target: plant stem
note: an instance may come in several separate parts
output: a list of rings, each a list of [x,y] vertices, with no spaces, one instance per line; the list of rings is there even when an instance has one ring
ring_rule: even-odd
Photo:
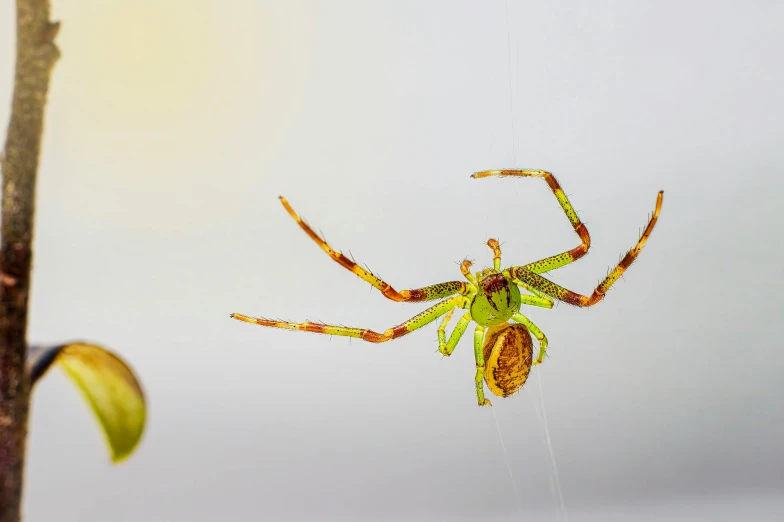
[[[0,226],[0,522],[19,522],[20,514],[30,388],[30,382],[25,370],[27,313],[31,264],[35,201],[35,185],[43,127],[44,108],[52,69],[60,54],[53,42],[60,25],[49,21],[49,0],[16,0],[17,48],[12,112],[2,159],[2,222]]]

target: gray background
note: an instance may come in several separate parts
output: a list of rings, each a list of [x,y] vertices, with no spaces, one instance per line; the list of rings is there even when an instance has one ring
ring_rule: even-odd
[[[85,337],[119,351],[141,375],[149,400],[149,425],[139,452],[121,467],[109,465],[100,434],[76,392],[57,370],[44,379],[34,398],[26,489],[26,520],[92,521],[339,520],[520,520],[558,520],[551,482],[552,467],[538,410],[543,396],[569,520],[738,520],[780,520],[784,512],[781,318],[782,132],[782,3],[772,2],[505,2],[58,1],[53,2],[63,56],[54,73],[40,174],[30,337],[38,343]],[[334,246],[351,252],[399,289],[460,278],[457,263],[467,255],[480,267],[492,262],[486,238],[502,239],[504,264],[520,264],[574,247],[578,240],[541,180],[470,180],[475,170],[504,167],[544,168],[555,173],[593,235],[591,255],[551,275],[559,283],[585,294],[636,239],[661,188],[666,193],[660,222],[642,255],[605,301],[593,309],[528,310],[550,339],[550,357],[522,392],[493,408],[509,455],[504,457],[492,411],[475,407],[470,335],[448,360],[436,353],[436,325],[386,345],[255,327],[228,319],[231,312],[385,329],[417,313],[423,306],[393,303],[330,260],[298,229],[276,200],[282,193]],[[0,100],[10,100],[13,62],[13,2],[0,2]],[[1,104],[0,123],[8,119],[8,103]]]

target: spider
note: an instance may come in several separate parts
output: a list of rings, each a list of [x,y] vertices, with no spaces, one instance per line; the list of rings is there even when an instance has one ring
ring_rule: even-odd
[[[495,396],[507,397],[517,392],[527,380],[531,366],[544,362],[548,341],[542,331],[520,312],[522,305],[552,308],[555,300],[580,307],[588,307],[599,303],[610,288],[636,259],[654,228],[662,206],[663,190],[658,193],[655,209],[644,231],[635,245],[588,297],[557,285],[540,275],[562,267],[586,255],[590,246],[590,235],[552,173],[540,170],[489,170],[472,174],[472,178],[517,176],[543,178],[552,191],[581,241],[576,248],[528,264],[501,269],[501,250],[497,239],[488,239],[487,246],[493,251],[493,268],[487,268],[474,274],[470,272],[471,262],[464,259],[459,269],[467,281],[449,281],[417,289],[398,291],[341,253],[334,250],[300,218],[284,197],[280,197],[281,203],[298,225],[335,261],[376,288],[387,298],[397,302],[441,301],[406,321],[381,332],[365,329],[310,322],[296,323],[253,317],[235,313],[229,317],[245,322],[263,326],[358,338],[374,344],[397,339],[444,317],[437,331],[439,351],[445,356],[450,356],[471,322],[475,321],[474,340],[476,397],[479,406],[493,406],[484,393],[484,382]],[[456,309],[466,309],[447,341],[446,328]],[[533,359],[532,333],[537,339],[539,346],[537,357]]]

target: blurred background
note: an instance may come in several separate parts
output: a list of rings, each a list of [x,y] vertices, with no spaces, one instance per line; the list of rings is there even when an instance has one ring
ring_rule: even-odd
[[[110,465],[101,434],[75,389],[55,369],[35,390],[25,487],[27,521],[481,520],[781,520],[784,513],[784,401],[782,391],[782,146],[782,4],[774,2],[417,2],[206,0],[111,2],[53,0],[53,18],[63,23],[57,42],[63,54],[53,74],[39,178],[30,338],[39,343],[86,338],[119,352],[139,372],[149,400],[149,425],[138,452],[120,466]],[[257,327],[228,319],[231,312],[385,329],[418,313],[425,306],[393,303],[324,255],[291,220],[276,199],[281,194],[337,248],[351,253],[400,290],[461,278],[457,263],[468,256],[478,269],[493,263],[486,239],[501,238],[504,264],[522,264],[577,246],[578,240],[545,183],[539,180],[469,179],[474,170],[518,167],[553,171],[592,233],[591,255],[550,275],[557,283],[587,294],[637,238],[661,188],[666,194],[659,224],[638,261],[598,307],[525,311],[550,339],[549,357],[520,393],[483,410],[475,406],[471,336],[466,336],[450,359],[437,354],[436,324],[386,345]],[[8,122],[13,77],[14,5],[0,2],[0,101],[0,122]],[[546,415],[564,503],[560,506],[542,413]]]

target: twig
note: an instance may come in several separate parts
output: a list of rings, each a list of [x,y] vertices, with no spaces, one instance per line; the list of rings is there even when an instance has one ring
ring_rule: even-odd
[[[29,290],[35,203],[35,186],[43,127],[44,111],[51,72],[60,53],[53,42],[60,25],[49,21],[50,8],[48,0],[17,0],[17,48],[12,111],[3,156],[0,160],[2,171],[2,222],[0,226],[0,522],[19,522],[20,516],[30,383],[25,371],[27,311]]]

